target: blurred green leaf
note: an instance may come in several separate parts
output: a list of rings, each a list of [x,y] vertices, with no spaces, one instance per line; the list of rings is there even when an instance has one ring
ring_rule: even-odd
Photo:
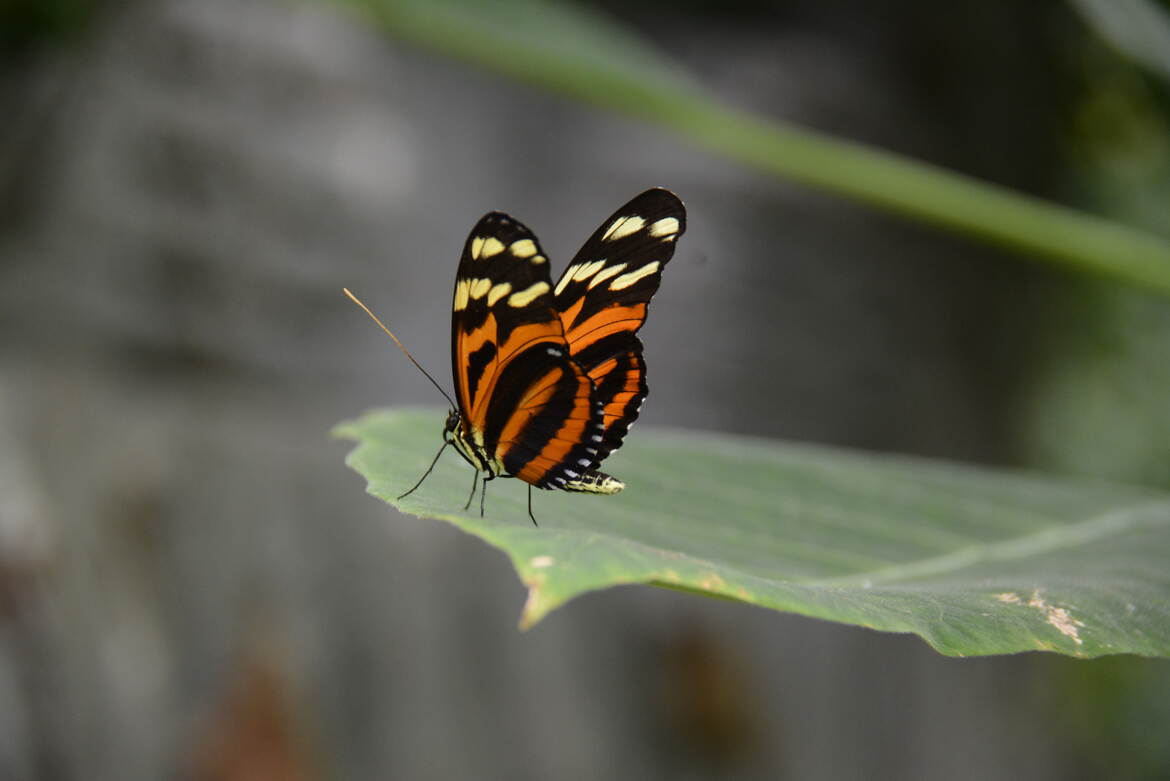
[[[31,45],[60,41],[86,29],[98,12],[106,4],[101,0],[3,0],[0,4],[0,58],[18,54]]]
[[[730,108],[697,87],[679,68],[623,26],[593,8],[549,0],[499,0],[489,3],[466,0],[317,0],[357,8],[392,35],[584,102],[656,123],[693,142],[753,168],[1026,253],[1065,267],[1109,275],[1170,294],[1170,243],[1150,233],[1044,201],[930,165]]]
[[[1165,80],[1170,80],[1170,15],[1165,10],[1149,0],[1071,0],[1072,5],[1101,37],[1126,56],[1139,63]]]
[[[724,435],[642,430],[607,463],[629,486],[613,498],[534,491],[534,509],[541,526],[535,529],[526,514],[527,485],[513,479],[490,484],[486,516],[463,511],[471,469],[453,453],[446,453],[421,489],[403,500],[394,499],[417,481],[440,443],[443,412],[399,410],[376,412],[338,427],[336,434],[359,442],[346,462],[368,480],[368,491],[407,513],[447,521],[506,552],[529,591],[521,623],[528,627],[568,600],[583,593],[620,584],[654,584],[887,631],[916,633],[945,655],[983,655],[1045,649],[1084,658],[1121,652],[1170,657],[1170,493]]]

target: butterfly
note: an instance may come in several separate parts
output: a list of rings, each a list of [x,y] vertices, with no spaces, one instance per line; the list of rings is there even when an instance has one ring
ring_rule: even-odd
[[[418,483],[398,498],[406,497],[421,485],[449,444],[474,468],[472,491],[464,508],[470,507],[481,473],[480,510],[483,515],[487,482],[499,477],[516,477],[529,484],[529,516],[532,487],[599,494],[616,494],[625,487],[619,479],[598,470],[604,459],[621,445],[648,393],[642,343],[636,335],[645,320],[650,299],[658,289],[664,269],[686,227],[684,205],[673,192],[656,187],[639,194],[605,220],[580,249],[554,286],[551,279],[548,259],[532,231],[503,212],[490,212],[477,222],[465,242],[457,272],[452,306],[452,369],[456,394],[443,429],[443,446]]]

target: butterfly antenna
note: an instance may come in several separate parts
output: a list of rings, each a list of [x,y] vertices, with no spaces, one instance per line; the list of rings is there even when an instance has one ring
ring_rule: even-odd
[[[342,291],[371,318],[378,324],[381,328],[395,343],[406,356],[430,381],[448,401],[453,409],[457,409],[457,405],[439,384],[421,365],[411,354],[400,341],[380,320],[368,307],[346,288]]]

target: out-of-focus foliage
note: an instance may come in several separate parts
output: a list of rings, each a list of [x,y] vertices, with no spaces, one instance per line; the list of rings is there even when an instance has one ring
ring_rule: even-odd
[[[1099,477],[1170,487],[1170,363],[1165,359],[1170,338],[1170,310],[1163,299],[1121,285],[1070,283],[1064,296],[1045,309],[1028,401],[1020,418],[1020,430],[1031,457],[1041,464]],[[1069,151],[1068,181],[1082,199],[1101,212],[1163,235],[1170,235],[1170,117],[1167,87],[1099,47],[1088,47],[1081,53],[1080,70],[1084,85],[1065,143]]]
[[[1170,764],[1170,743],[1166,739],[1166,728],[1170,721],[1170,697],[1166,697],[1170,677],[1164,663],[1128,658],[1099,659],[1091,665],[1073,664],[1062,669],[1052,696],[1060,705],[1054,712],[1058,714],[1059,726],[1073,735],[1086,765],[1082,769],[1086,778],[1163,779]]]
[[[1170,80],[1170,16],[1163,7],[1149,0],[1070,0],[1073,4],[1102,37],[1119,50],[1164,78]]]
[[[5,0],[0,6],[0,51],[18,50],[40,41],[68,35],[82,28],[92,17],[103,0]]]
[[[459,0],[327,0],[331,3],[356,7],[391,34],[594,105],[658,123],[678,135],[756,169],[988,241],[1067,267],[1111,276],[1170,293],[1170,243],[1154,235],[893,154],[737,110],[691,86],[657,56],[640,50],[637,39],[599,14],[590,14],[574,4],[517,0],[486,5]]]

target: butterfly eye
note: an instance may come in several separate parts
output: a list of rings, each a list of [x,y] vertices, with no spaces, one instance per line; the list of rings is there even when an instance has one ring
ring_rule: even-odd
[[[459,411],[451,410],[448,415],[444,427],[444,440],[448,439],[448,434],[454,434],[458,428],[460,421]]]

